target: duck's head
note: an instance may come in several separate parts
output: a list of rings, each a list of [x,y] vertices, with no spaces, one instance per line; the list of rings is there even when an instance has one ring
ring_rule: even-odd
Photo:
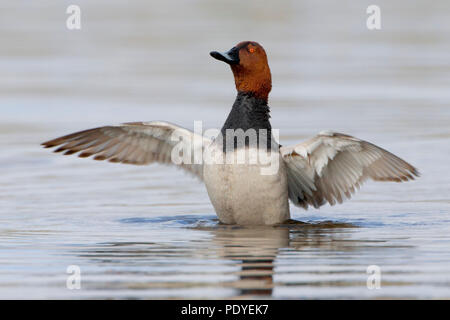
[[[271,75],[266,54],[264,48],[256,42],[250,41],[245,41],[239,43],[228,51],[223,53],[215,51],[210,52],[211,56],[218,60],[223,61],[230,65],[233,72],[237,91],[251,94],[258,98],[263,99],[267,101],[269,93],[271,90]]]

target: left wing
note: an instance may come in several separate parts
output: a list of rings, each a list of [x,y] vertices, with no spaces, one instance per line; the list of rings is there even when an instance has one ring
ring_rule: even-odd
[[[332,132],[323,132],[308,141],[291,146],[281,147],[280,152],[287,167],[289,198],[296,205],[306,208],[311,205],[317,208],[328,202],[333,206],[336,202],[342,203],[345,198],[350,198],[353,193],[369,178],[376,181],[391,181],[400,182],[414,179],[414,176],[419,176],[419,172],[413,166],[391,153],[375,145],[348,135]]]

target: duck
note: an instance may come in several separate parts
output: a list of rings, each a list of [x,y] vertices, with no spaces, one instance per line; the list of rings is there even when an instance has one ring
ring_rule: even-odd
[[[229,225],[276,225],[291,221],[290,204],[306,209],[310,207],[318,208],[326,204],[334,205],[348,199],[368,180],[402,182],[412,180],[419,176],[419,171],[413,166],[392,153],[371,143],[346,134],[330,131],[323,131],[309,139],[294,145],[282,146],[278,141],[278,134],[271,126],[268,99],[273,85],[266,50],[256,41],[242,41],[226,52],[210,51],[212,57],[229,65],[233,74],[237,95],[230,112],[221,130],[217,130],[217,136],[209,137],[168,122],[158,121],[125,123],[118,125],[109,125],[76,132],[41,143],[46,148],[57,148],[53,151],[67,155],[78,154],[79,157],[125,164],[144,165],[155,163],[174,165],[192,174],[205,184],[208,195],[220,222]],[[238,135],[228,135],[239,131],[245,138],[240,140]],[[247,132],[256,132],[256,136]]]

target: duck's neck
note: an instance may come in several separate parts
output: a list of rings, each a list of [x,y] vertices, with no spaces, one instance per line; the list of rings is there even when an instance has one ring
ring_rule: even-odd
[[[222,128],[221,133],[225,136],[227,128],[235,130],[240,129],[246,131],[249,129],[255,129],[257,132],[261,129],[266,129],[270,136],[271,129],[270,118],[270,109],[266,99],[259,98],[248,92],[239,92],[234,103],[231,111],[225,123]]]

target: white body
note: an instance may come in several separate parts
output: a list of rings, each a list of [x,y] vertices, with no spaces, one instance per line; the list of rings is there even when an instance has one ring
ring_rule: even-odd
[[[205,162],[203,168],[203,177],[209,197],[221,222],[227,224],[254,225],[271,225],[284,222],[290,218],[288,195],[288,185],[285,165],[279,153],[277,153],[278,161],[278,170],[272,174],[262,174],[261,167],[267,167],[247,160],[244,164],[221,164],[224,162],[209,163]],[[213,144],[209,148],[216,148],[217,154],[224,154]],[[237,151],[233,151],[235,156]]]

